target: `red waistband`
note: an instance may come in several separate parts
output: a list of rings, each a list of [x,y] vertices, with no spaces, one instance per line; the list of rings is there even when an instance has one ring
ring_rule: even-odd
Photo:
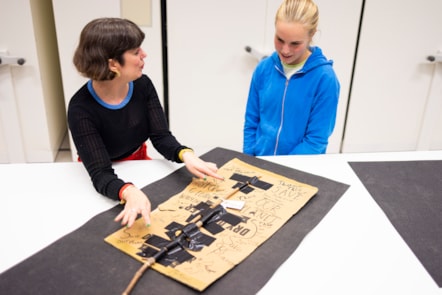
[[[143,143],[140,147],[139,149],[138,149],[133,153],[127,157],[119,160],[118,161],[137,160],[151,160],[147,153],[147,147],[146,143]]]
[[[131,160],[151,160],[147,153],[147,147],[146,143],[143,143],[136,151],[127,157],[123,158],[124,159],[117,160],[117,162]],[[81,162],[80,156],[79,158],[78,156],[78,161]]]

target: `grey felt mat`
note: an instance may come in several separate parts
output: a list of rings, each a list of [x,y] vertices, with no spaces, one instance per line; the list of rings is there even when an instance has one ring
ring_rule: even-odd
[[[68,234],[21,263],[0,274],[0,293],[5,294],[83,294],[121,294],[141,264],[137,261],[104,242],[104,238],[119,229],[119,225],[112,220],[122,208],[117,206],[94,217],[80,228]],[[236,157],[250,164],[317,187],[319,191],[315,197],[268,240],[252,253],[247,259],[205,290],[204,294],[230,294],[241,295],[256,294],[271,277],[276,270],[296,249],[302,240],[322,219],[340,198],[348,188],[348,185],[310,174],[222,148],[216,148],[201,157],[206,160],[216,162],[219,166]],[[196,294],[200,293],[153,270],[148,270],[135,287],[131,294]],[[153,208],[171,196],[183,190],[191,182],[191,176],[184,167],[142,189],[150,196]]]
[[[390,162],[350,162],[349,164],[363,183],[368,191],[387,216],[393,225],[437,284],[442,288],[442,161],[394,161]]]

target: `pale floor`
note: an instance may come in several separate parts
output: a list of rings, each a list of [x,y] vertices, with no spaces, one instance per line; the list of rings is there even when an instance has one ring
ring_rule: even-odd
[[[72,157],[70,148],[69,139],[67,135],[66,135],[59,149],[59,151],[56,157],[55,162],[72,162]]]

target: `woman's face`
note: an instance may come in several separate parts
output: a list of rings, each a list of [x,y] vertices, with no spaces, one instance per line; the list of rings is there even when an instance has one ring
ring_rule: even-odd
[[[311,38],[303,25],[298,23],[294,22],[277,21],[275,25],[275,35],[274,42],[275,48],[282,62],[286,64],[293,65],[297,64],[305,60],[309,56],[310,52],[308,48]]]
[[[123,55],[124,61],[124,66],[121,66],[120,73],[121,71],[121,75],[126,77],[130,80],[134,80],[140,77],[142,73],[144,66],[144,59],[147,55],[143,49],[139,48],[134,48],[136,49],[131,49],[126,51]]]

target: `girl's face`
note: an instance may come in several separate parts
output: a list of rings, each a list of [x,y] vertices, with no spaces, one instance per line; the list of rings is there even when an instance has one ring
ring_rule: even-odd
[[[144,59],[147,55],[143,49],[139,48],[134,48],[136,49],[131,49],[126,51],[123,55],[124,61],[124,66],[120,66],[121,76],[125,76],[129,80],[135,80],[141,76],[144,66]]]
[[[298,64],[303,61],[309,56],[310,52],[308,49],[309,44],[311,40],[311,36],[309,36],[308,32],[303,25],[298,23],[294,22],[277,21],[275,27],[275,35],[274,42],[275,48],[282,62],[286,64],[293,65]]]

